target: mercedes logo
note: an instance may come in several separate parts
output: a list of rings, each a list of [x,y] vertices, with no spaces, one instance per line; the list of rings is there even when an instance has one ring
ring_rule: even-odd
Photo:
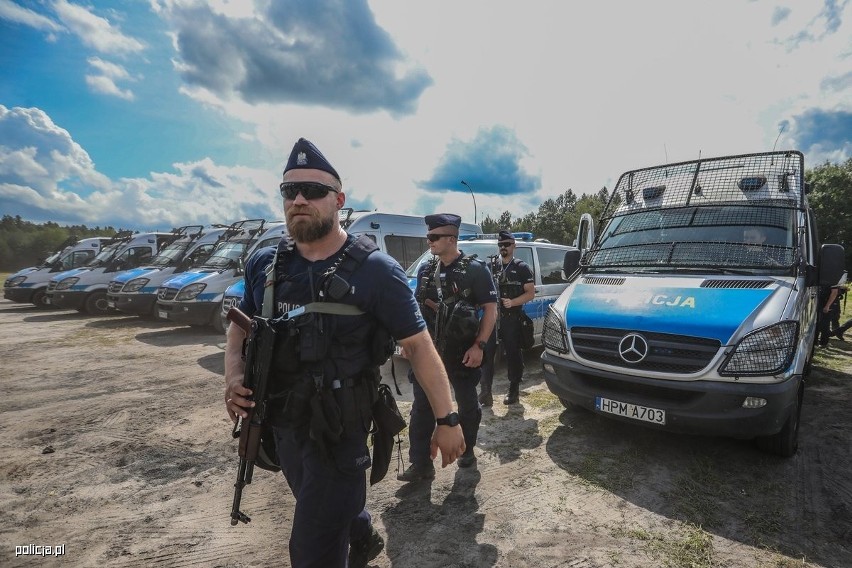
[[[629,333],[622,338],[619,344],[618,349],[620,357],[626,362],[632,364],[636,364],[645,359],[649,351],[648,341],[641,335],[637,333]]]

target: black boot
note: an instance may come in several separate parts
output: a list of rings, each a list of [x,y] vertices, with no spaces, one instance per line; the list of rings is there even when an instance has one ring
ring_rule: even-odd
[[[491,386],[483,383],[479,386],[481,387],[479,397],[478,395],[478,400],[483,407],[491,407],[493,404],[493,398],[491,388]]]
[[[509,391],[505,398],[504,397],[503,404],[506,405],[517,404],[519,401],[519,383],[513,383],[515,382],[509,384]]]
[[[844,334],[852,325],[852,320],[848,320],[844,325],[840,326],[831,333],[832,336],[836,337],[842,341],[845,341]]]

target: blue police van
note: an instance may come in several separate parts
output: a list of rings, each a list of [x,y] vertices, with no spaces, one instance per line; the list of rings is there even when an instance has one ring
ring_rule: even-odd
[[[673,431],[757,440],[760,448],[782,456],[794,455],[798,446],[799,416],[815,341],[818,287],[836,284],[843,270],[843,248],[838,245],[820,245],[813,212],[808,205],[803,155],[795,150],[704,159],[633,170],[622,174],[600,219],[600,231],[558,300],[549,309],[544,322],[542,363],[547,386],[568,407],[579,407],[628,423]]]

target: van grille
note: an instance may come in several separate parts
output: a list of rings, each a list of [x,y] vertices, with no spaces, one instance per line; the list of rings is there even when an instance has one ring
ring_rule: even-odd
[[[628,363],[619,355],[619,345],[622,339],[633,330],[583,327],[574,327],[570,329],[571,340],[575,351],[579,357],[589,361],[628,369],[666,373],[688,374],[698,372],[707,367],[722,345],[716,340],[661,333],[643,332],[639,333],[648,343],[648,355],[639,363]]]
[[[737,280],[713,279],[702,282],[700,287],[705,288],[730,289],[762,289],[772,285],[772,281],[768,280]]]
[[[600,285],[611,285],[618,286],[622,285],[626,282],[626,278],[620,277],[583,277],[583,284]]]
[[[108,288],[108,293],[116,293],[120,292],[123,286],[122,282],[115,281],[111,281]]]
[[[167,301],[172,300],[177,296],[178,290],[166,287],[159,287],[157,296],[159,300]]]

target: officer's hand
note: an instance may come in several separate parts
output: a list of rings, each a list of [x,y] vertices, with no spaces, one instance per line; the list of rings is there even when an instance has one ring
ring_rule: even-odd
[[[435,301],[430,299],[426,299],[423,304],[428,307],[434,311],[437,311],[438,305]]]
[[[241,378],[235,378],[226,382],[225,397],[226,409],[231,420],[236,423],[238,417],[247,418],[248,414],[247,409],[254,407],[255,403],[247,398],[253,394],[251,390],[243,386]]]
[[[512,299],[506,298],[502,298],[501,300],[504,308],[509,308],[513,307],[512,304]]]
[[[467,350],[463,356],[462,363],[467,367],[473,368],[477,368],[481,366],[482,361],[483,357],[483,351],[478,345],[474,345]]]
[[[431,439],[430,454],[433,461],[436,458],[439,448],[442,456],[442,468],[454,462],[457,458],[463,454],[466,448],[462,431],[461,426],[458,425],[453,427],[447,426],[436,426]]]

